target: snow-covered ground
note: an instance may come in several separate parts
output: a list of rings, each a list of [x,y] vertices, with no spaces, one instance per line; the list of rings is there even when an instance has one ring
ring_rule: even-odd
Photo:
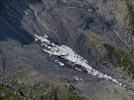
[[[65,45],[56,45],[56,44],[51,42],[50,40],[49,42],[48,36],[44,35],[44,36],[35,35],[35,41],[39,41],[41,44],[43,48],[43,51],[48,53],[52,55],[59,56],[62,58],[70,61],[74,64],[79,65],[85,69],[86,69],[87,73],[91,75],[96,76],[99,78],[102,78],[107,80],[111,80],[113,82],[118,84],[119,85],[123,86],[123,84],[122,84],[115,79],[108,75],[100,72],[98,71],[88,64],[87,60],[86,60],[82,57],[79,55],[73,50],[69,47]],[[60,64],[62,66],[64,66],[64,64],[59,61],[56,60],[56,62]]]
[[[61,62],[57,60],[54,61],[60,65],[60,66],[64,66],[64,63]]]

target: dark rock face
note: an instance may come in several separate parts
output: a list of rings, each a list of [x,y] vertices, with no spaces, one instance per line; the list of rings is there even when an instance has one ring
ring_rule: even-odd
[[[69,63],[69,62],[64,66],[60,66],[54,62],[55,57],[49,55],[43,52],[41,48],[34,40],[34,35],[36,34],[41,35],[45,34],[49,36],[50,40],[57,44],[62,45],[66,45],[72,48],[79,54],[85,58],[94,68],[105,73],[109,74],[118,79],[122,82],[126,83],[132,88],[134,88],[133,80],[134,74],[134,42],[133,27],[134,18],[133,14],[134,10],[134,4],[133,0],[68,0],[0,0],[0,79],[8,81],[18,87],[22,89],[22,91],[27,91],[31,87],[43,81],[48,81],[54,83],[56,88],[60,83],[66,83],[73,84],[79,92],[90,100],[107,100],[107,98],[110,100],[133,100],[134,96],[132,91],[127,91],[122,88],[104,80],[100,80],[95,77],[88,75],[84,72],[75,71]],[[82,81],[76,81],[74,77],[77,77],[75,76],[83,78],[84,82]],[[121,3],[124,6],[120,6]],[[112,52],[110,48],[111,48],[112,46]],[[23,88],[22,83],[25,88]],[[100,92],[105,91],[102,93]]]
[[[16,11],[20,9],[16,7],[17,8],[10,9],[14,6],[16,5],[12,5],[16,2],[14,1],[10,1],[6,0],[2,2],[1,0],[1,2],[0,15],[1,13],[0,20],[0,24],[1,22],[0,29],[0,41],[5,40],[7,40],[7,38],[10,38],[18,41],[23,44],[28,44],[33,42],[34,40],[31,34],[27,31],[23,29],[21,29],[21,22],[24,12],[18,13],[20,12]]]

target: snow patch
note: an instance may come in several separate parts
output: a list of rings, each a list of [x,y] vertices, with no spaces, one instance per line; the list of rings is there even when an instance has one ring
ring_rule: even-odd
[[[43,51],[48,53],[52,55],[59,56],[64,59],[68,60],[74,63],[74,65],[77,64],[75,65],[80,65],[82,67],[86,70],[88,74],[99,77],[100,78],[106,79],[107,80],[111,80],[113,82],[118,84],[119,85],[123,85],[120,83],[115,79],[114,79],[110,76],[106,74],[100,72],[95,69],[93,69],[93,67],[88,64],[87,60],[86,60],[82,57],[79,55],[69,47],[65,45],[56,45],[56,44],[49,41],[48,36],[44,35],[44,36],[35,35],[35,40],[41,42],[42,48],[43,46]],[[60,62],[58,62],[62,67],[64,64]],[[77,68],[76,70],[78,70]]]
[[[75,68],[75,70],[79,71],[83,71],[81,69],[77,68]]]
[[[64,63],[61,62],[57,60],[54,61],[60,65],[60,66],[64,66]]]
[[[75,80],[78,81],[85,81],[83,79],[78,77],[74,77]]]

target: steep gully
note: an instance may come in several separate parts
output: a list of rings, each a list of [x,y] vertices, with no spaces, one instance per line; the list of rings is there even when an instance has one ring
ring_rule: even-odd
[[[49,40],[48,38],[49,37],[45,35],[43,36],[35,35],[35,41],[38,42],[39,42],[43,49],[43,51],[51,55],[57,56],[62,58],[63,59],[67,60],[73,63],[73,65],[78,65],[82,67],[87,73],[88,74],[92,75],[93,76],[97,76],[99,78],[109,80],[115,83],[120,86],[122,86],[127,89],[130,90],[134,91],[134,89],[132,88],[128,85],[124,83],[119,82],[118,80],[113,78],[110,76],[106,74],[102,73],[99,71],[95,69],[91,66],[88,64],[87,60],[86,60],[82,57],[79,55],[69,47],[65,45],[57,45]],[[59,65],[64,66],[64,65],[65,64],[60,62],[61,61],[55,60],[58,64],[59,63]],[[80,70],[82,69],[74,68],[79,71]]]

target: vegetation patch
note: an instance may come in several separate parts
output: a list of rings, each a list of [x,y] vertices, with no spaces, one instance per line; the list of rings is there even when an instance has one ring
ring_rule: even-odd
[[[134,12],[131,7],[130,9],[129,7],[128,14],[129,23],[132,24],[134,23]]]
[[[81,94],[79,94],[79,93],[75,91],[75,87],[74,86],[69,84],[64,84],[66,85],[61,86],[59,90],[57,92],[57,100],[85,100],[85,97],[81,96]]]
[[[25,98],[19,95],[15,94],[15,92],[13,92],[5,87],[1,85],[0,86],[0,100],[25,100]]]
[[[130,58],[129,58],[128,54],[121,49],[117,47],[109,45],[110,44],[104,44],[104,46],[108,51],[108,55],[111,60],[112,63],[116,66],[123,68],[123,70],[127,72],[133,79],[134,77],[134,64]]]
[[[101,36],[95,35],[86,35],[86,45],[97,45],[103,42],[104,40]]]
[[[32,99],[36,99],[41,97],[42,94],[43,96],[43,94],[48,92],[51,86],[50,83],[46,82],[42,82],[37,84],[33,86],[30,86],[29,88],[28,97]]]
[[[62,84],[62,85],[54,89],[53,89],[45,94],[46,95],[41,96],[41,100],[47,100],[45,99],[52,100],[86,100],[86,98],[82,96],[81,95],[80,93],[76,92],[74,86],[73,86],[69,84]]]
[[[56,87],[52,84],[51,84],[48,82],[42,82],[38,84],[35,84],[37,85],[27,87],[27,91],[26,95],[27,93],[26,97],[24,97],[20,95],[16,94],[19,92],[15,92],[9,89],[4,86],[0,85],[0,100],[85,100],[87,99],[78,92],[76,90],[74,86],[70,84],[63,84]]]
[[[130,33],[132,33],[133,36],[134,34],[134,12],[132,8],[130,7],[128,10],[128,17],[127,15],[129,23]]]

